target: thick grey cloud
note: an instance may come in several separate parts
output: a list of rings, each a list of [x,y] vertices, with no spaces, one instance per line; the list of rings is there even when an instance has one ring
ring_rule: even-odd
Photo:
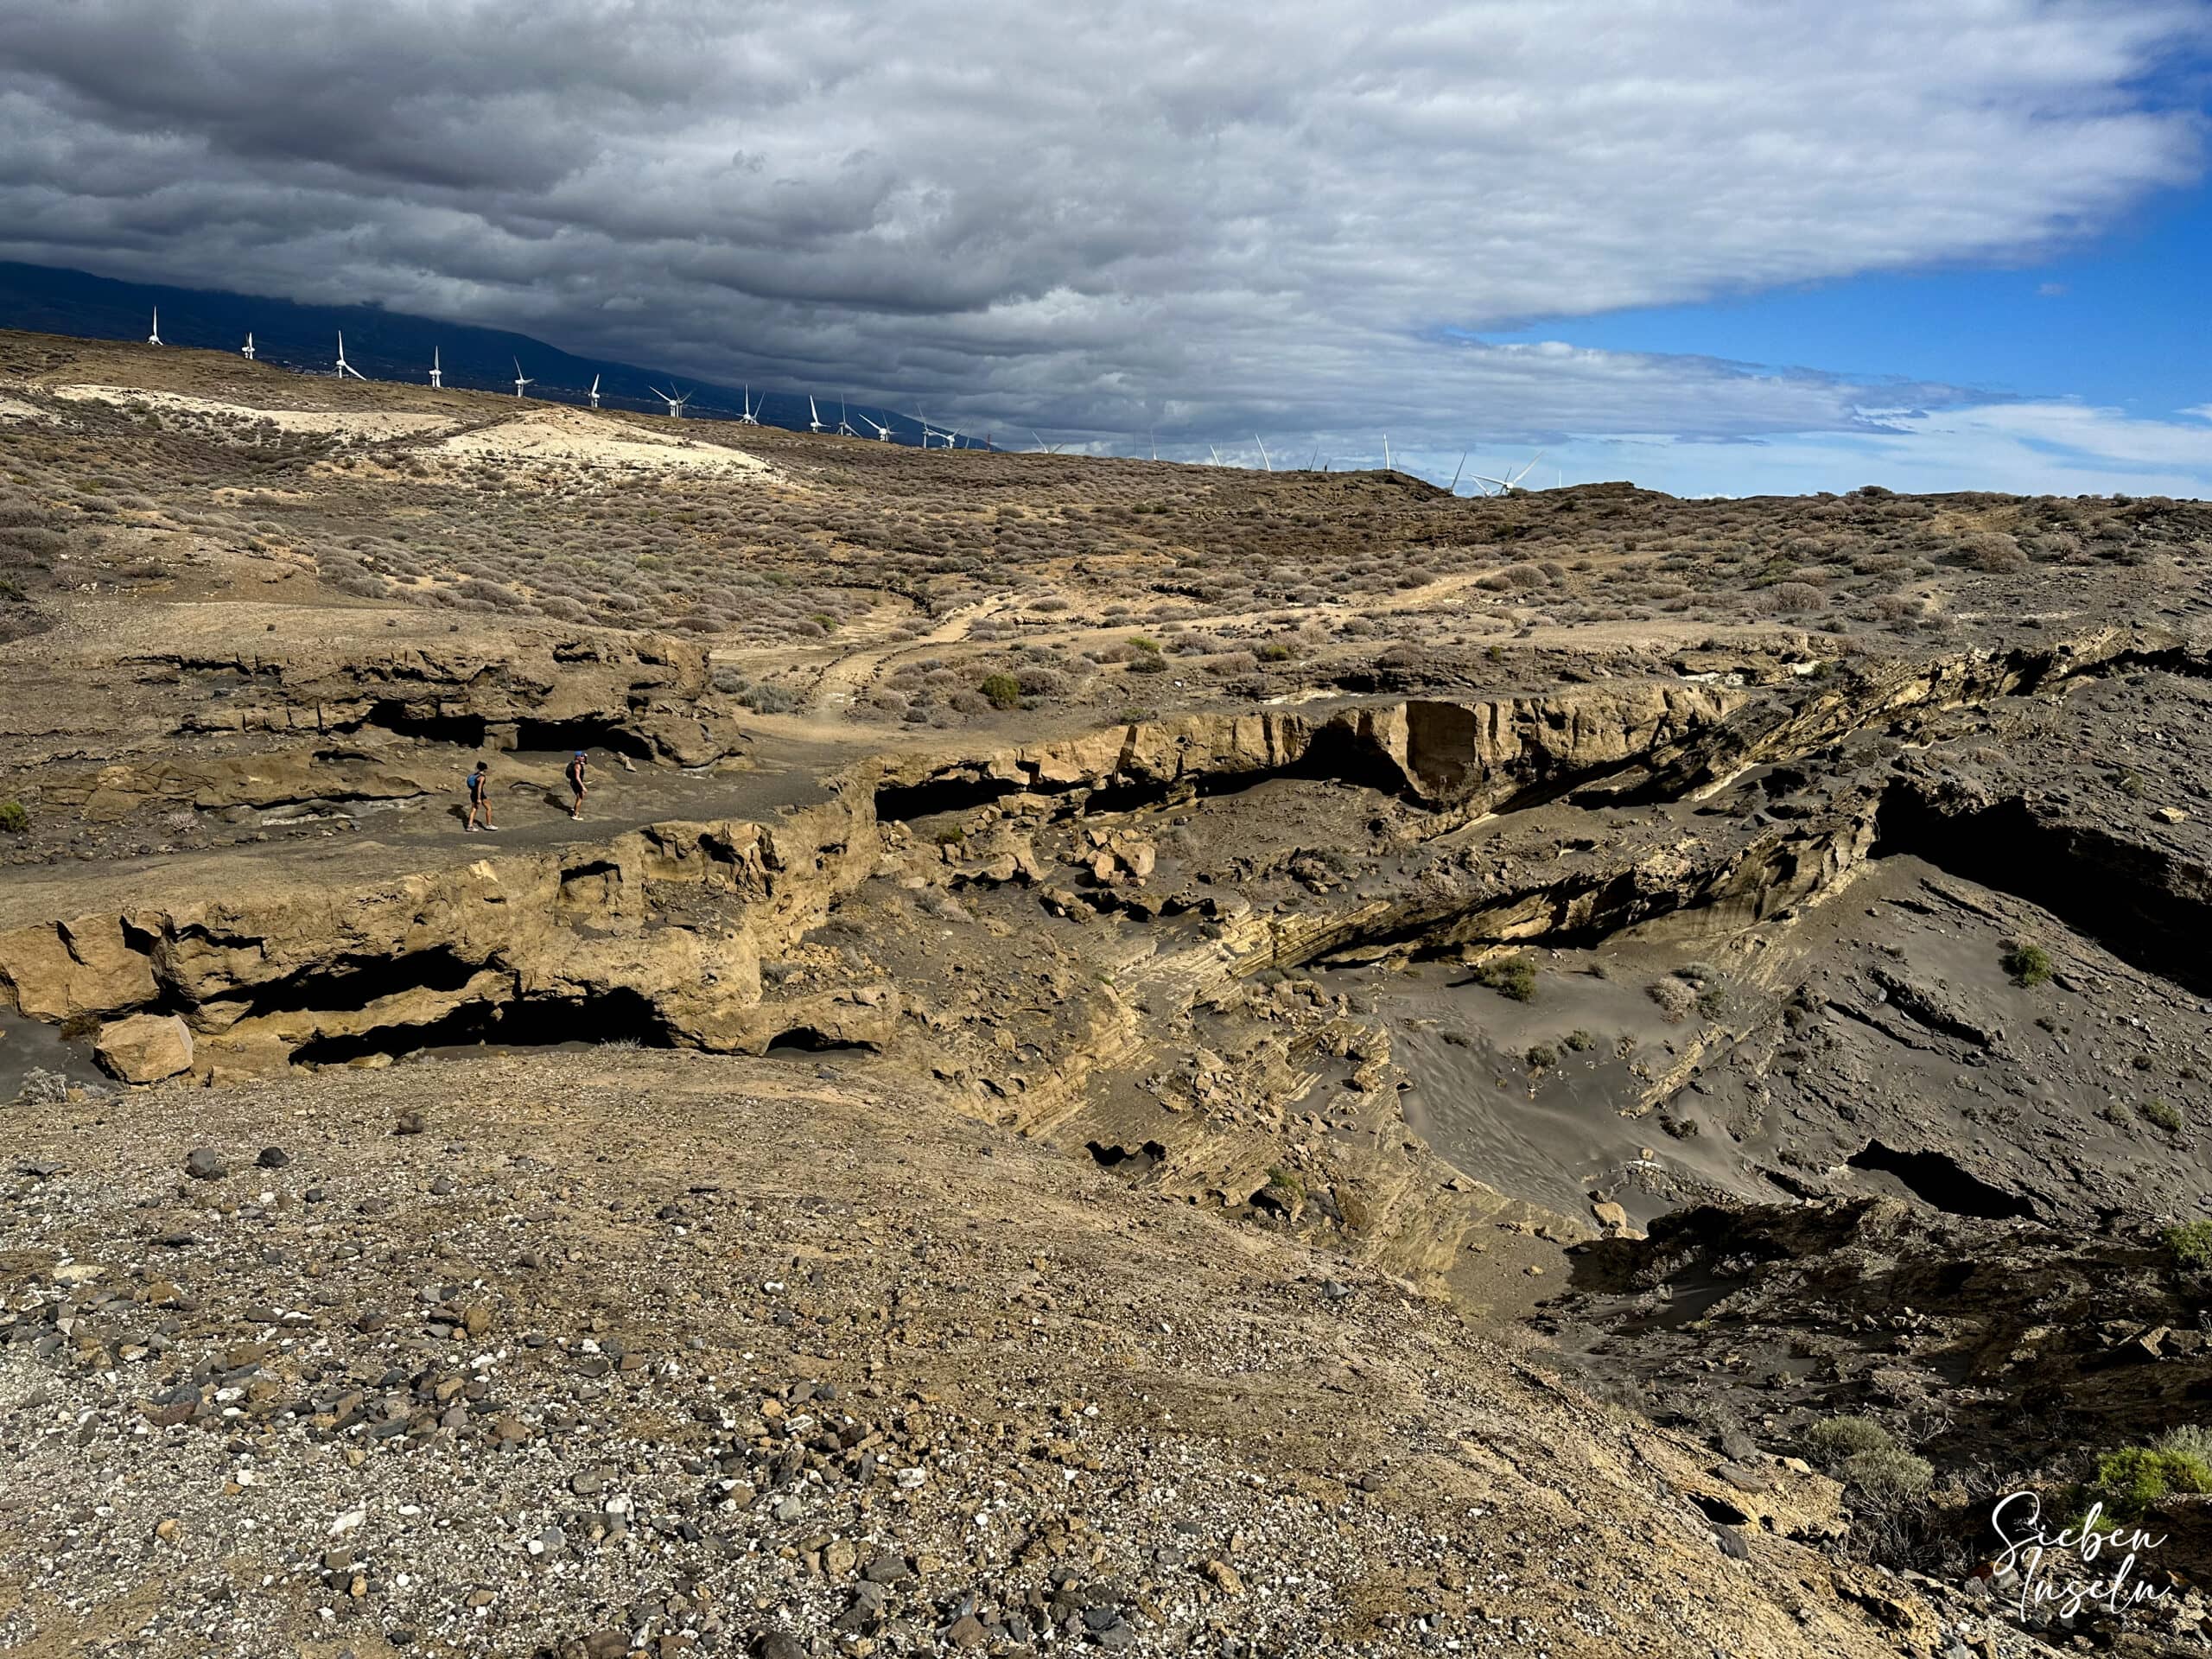
[[[1529,0],[1441,9],[1349,3],[1027,6],[656,0],[428,0],[307,8],[275,0],[77,0],[0,9],[0,255],[323,302],[361,302],[535,331],[567,346],[721,377],[819,388],[977,422],[1177,438],[1395,431],[1503,442],[1567,432],[1728,436],[1869,427],[1860,410],[1959,402],[1942,387],[1865,386],[1697,360],[1479,344],[1465,336],[1522,319],[1673,302],[1936,261],[2009,256],[2101,225],[2146,190],[2190,178],[2199,161],[2194,117],[2144,105],[2138,79],[2162,54],[2207,35],[2195,0],[1872,0],[1824,9],[1755,0]]]

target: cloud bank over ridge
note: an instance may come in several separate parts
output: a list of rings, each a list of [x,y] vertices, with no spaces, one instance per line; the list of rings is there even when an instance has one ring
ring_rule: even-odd
[[[1986,402],[1969,391],[1479,338],[1529,320],[1686,302],[1939,262],[2004,259],[2099,228],[2146,192],[2191,181],[2201,160],[2196,116],[2147,100],[2141,79],[2163,55],[2204,43],[2206,9],[2160,0],[1873,0],[1825,11],[1745,0],[1671,0],[1633,8],[1573,0],[1389,10],[1348,3],[917,8],[834,0],[729,6],[702,0],[470,0],[303,9],[272,0],[87,0],[0,12],[0,256],[136,277],[397,308],[531,331],[576,350],[1110,442],[1158,429],[1164,448],[1263,433],[1334,448],[1389,430],[1407,447],[1662,435],[1701,445],[1804,432],[1873,440]]]

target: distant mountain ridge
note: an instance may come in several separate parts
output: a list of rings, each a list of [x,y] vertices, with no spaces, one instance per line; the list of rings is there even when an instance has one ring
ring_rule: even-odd
[[[286,368],[327,374],[334,365],[336,333],[344,330],[347,361],[371,378],[425,384],[435,348],[448,386],[512,393],[516,359],[532,379],[529,397],[582,405],[596,375],[606,406],[658,413],[666,406],[652,391],[656,385],[695,395],[686,418],[734,419],[744,400],[743,391],[625,363],[581,357],[523,334],[419,317],[373,306],[322,306],[232,293],[120,281],[75,270],[0,261],[0,327],[85,338],[143,340],[158,305],[162,341],[174,346],[236,352],[251,331],[258,359]],[[752,389],[757,418],[767,424],[803,431],[809,423],[807,395]],[[893,442],[919,445],[922,428],[910,416],[853,404],[847,411],[864,436],[874,434],[863,416],[893,427]],[[820,417],[834,429],[839,407],[832,402]]]

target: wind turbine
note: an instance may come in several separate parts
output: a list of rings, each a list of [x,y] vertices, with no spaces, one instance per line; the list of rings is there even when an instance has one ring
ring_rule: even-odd
[[[347,374],[352,374],[357,379],[366,379],[347,362],[345,356],[342,331],[337,331],[337,353],[335,370],[337,377],[342,380]]]
[[[651,388],[654,394],[668,404],[668,413],[671,418],[682,419],[685,406],[695,394],[686,394],[680,397],[671,391],[664,392],[656,388]]]
[[[859,437],[859,432],[850,425],[847,415],[846,404],[841,400],[841,417],[836,429],[838,435],[850,437]]]
[[[600,409],[600,375],[596,374],[588,394],[589,407],[594,410]]]
[[[155,306],[152,309],[152,321],[151,332],[146,343],[157,346],[165,344],[159,336],[158,327],[158,308]]]
[[[1036,440],[1039,452],[1057,454],[1062,453],[1063,447],[1046,443],[1037,430],[1033,428],[1033,437]]]
[[[813,395],[810,394],[809,399],[810,417],[808,429],[812,433],[818,434],[825,429],[824,423],[821,422]]]
[[[1271,460],[1260,436],[1255,433],[1255,442],[1258,446],[1262,457],[1264,469],[1271,474],[1272,471]]]
[[[1385,464],[1384,470],[1386,474],[1394,470],[1389,447],[1389,442],[1387,433],[1383,437],[1385,451]]]
[[[442,390],[442,378],[441,349],[434,345],[434,357],[433,366],[429,372],[429,386],[435,390]]]
[[[1542,457],[1542,451],[1539,453],[1517,471],[1504,478],[1478,476],[1478,481],[1496,486],[1495,493],[1506,496],[1517,492],[1522,493],[1522,480],[1531,472]]]
[[[863,423],[875,429],[878,442],[892,442],[893,429],[889,424],[879,423],[863,415]]]
[[[1447,493],[1455,495],[1458,483],[1463,471],[1467,452],[1463,452]]]
[[[255,360],[256,352],[253,334],[250,331],[241,349],[241,354],[248,361]]]
[[[740,424],[757,426],[760,423],[757,417],[757,405],[749,398],[749,384],[743,387],[743,397],[741,414],[737,420]]]
[[[1211,459],[1211,464],[1218,467],[1221,464],[1217,447],[1210,443],[1209,448]]]
[[[524,388],[531,384],[534,384],[534,379],[524,376],[520,368],[518,359],[512,359],[516,372],[515,380],[516,389],[516,396],[518,401],[523,398]]]

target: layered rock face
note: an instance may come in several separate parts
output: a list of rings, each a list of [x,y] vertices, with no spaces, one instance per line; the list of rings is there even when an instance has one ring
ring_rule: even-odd
[[[874,855],[874,822],[864,794],[842,794],[772,823],[661,823],[594,847],[493,856],[383,883],[327,891],[302,887],[95,913],[0,933],[0,979],[24,1013],[48,1019],[118,1014],[156,1002],[181,1010],[199,1044],[187,1057],[204,1072],[259,1070],[296,1058],[347,1058],[416,1046],[441,1033],[478,1034],[503,1017],[560,1010],[587,1017],[575,1034],[620,1034],[721,1052],[759,1051],[789,1029],[761,1010],[760,952],[786,949],[869,872]],[[896,1014],[896,995],[880,990],[862,1002],[850,995],[792,1013],[794,1025],[842,1040],[881,1042]],[[662,900],[679,889],[690,907],[680,925],[660,914]]]

